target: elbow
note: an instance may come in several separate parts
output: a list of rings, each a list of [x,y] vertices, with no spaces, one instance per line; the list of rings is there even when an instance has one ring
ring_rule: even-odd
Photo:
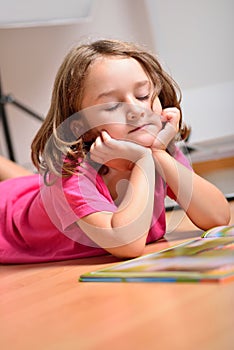
[[[215,226],[222,226],[227,225],[230,223],[231,217],[231,212],[229,203],[225,200],[225,201],[222,206],[220,206],[216,213],[215,218],[214,216]]]
[[[111,254],[119,259],[123,260],[127,259],[131,259],[139,257],[143,254],[145,246],[145,236],[144,238],[128,244],[123,246],[118,247],[109,249],[105,249]]]
[[[213,226],[224,226],[229,225],[231,218],[230,212],[227,212],[222,214],[222,212],[218,217],[218,215],[214,218],[214,222]]]
[[[119,259],[124,260],[129,259],[133,259],[139,257],[143,254],[144,249],[140,250],[132,250],[124,252],[120,252],[122,251],[115,253],[117,254],[112,254]]]
[[[207,217],[205,221],[205,225],[199,225],[201,229],[206,230],[210,229],[214,227],[222,226],[226,226],[229,225],[231,218],[231,216],[230,207],[228,203],[221,208],[218,210],[214,210],[211,214],[211,215]]]

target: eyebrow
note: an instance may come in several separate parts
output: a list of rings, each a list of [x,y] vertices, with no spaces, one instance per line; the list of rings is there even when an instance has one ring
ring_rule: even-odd
[[[99,94],[96,99],[98,100],[99,99],[103,97],[106,97],[114,95],[117,91],[118,90],[111,89],[113,90],[106,91]],[[140,81],[136,83],[134,87],[137,88],[139,88],[147,85],[149,86],[151,85],[149,80],[143,80],[145,81]]]

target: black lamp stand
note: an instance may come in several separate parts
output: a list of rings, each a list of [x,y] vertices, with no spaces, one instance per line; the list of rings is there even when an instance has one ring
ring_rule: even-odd
[[[5,105],[9,103],[15,106],[29,115],[38,120],[43,122],[44,118],[33,111],[14,98],[12,95],[8,94],[9,95],[4,95],[2,89],[1,80],[1,76],[0,78],[0,121],[2,121],[3,129],[9,157],[12,161],[15,161],[15,158],[13,146],[11,138],[9,126],[6,112]]]

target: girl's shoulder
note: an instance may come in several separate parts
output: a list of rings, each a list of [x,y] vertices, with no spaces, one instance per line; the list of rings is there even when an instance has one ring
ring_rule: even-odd
[[[81,165],[77,166],[73,175],[66,177],[57,180],[57,185],[62,188],[65,194],[69,194],[73,193],[76,196],[82,196],[95,197],[101,195],[105,196],[109,200],[111,199],[109,191],[101,174],[99,174],[98,170],[94,167],[88,162],[83,162]]]

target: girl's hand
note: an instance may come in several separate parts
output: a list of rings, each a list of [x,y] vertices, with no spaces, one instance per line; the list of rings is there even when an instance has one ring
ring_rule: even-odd
[[[134,165],[138,160],[142,158],[147,154],[151,153],[151,150],[137,144],[133,142],[113,139],[106,131],[102,131],[101,135],[97,137],[97,138],[90,148],[90,156],[92,160],[100,164],[104,164],[112,168],[122,171],[131,170]]]
[[[179,130],[180,112],[176,107],[170,107],[172,108],[167,108],[162,111],[161,120],[163,124],[164,122],[164,126],[162,129],[158,134],[152,146],[151,147],[152,150],[157,149],[165,150],[174,137],[175,137]]]

